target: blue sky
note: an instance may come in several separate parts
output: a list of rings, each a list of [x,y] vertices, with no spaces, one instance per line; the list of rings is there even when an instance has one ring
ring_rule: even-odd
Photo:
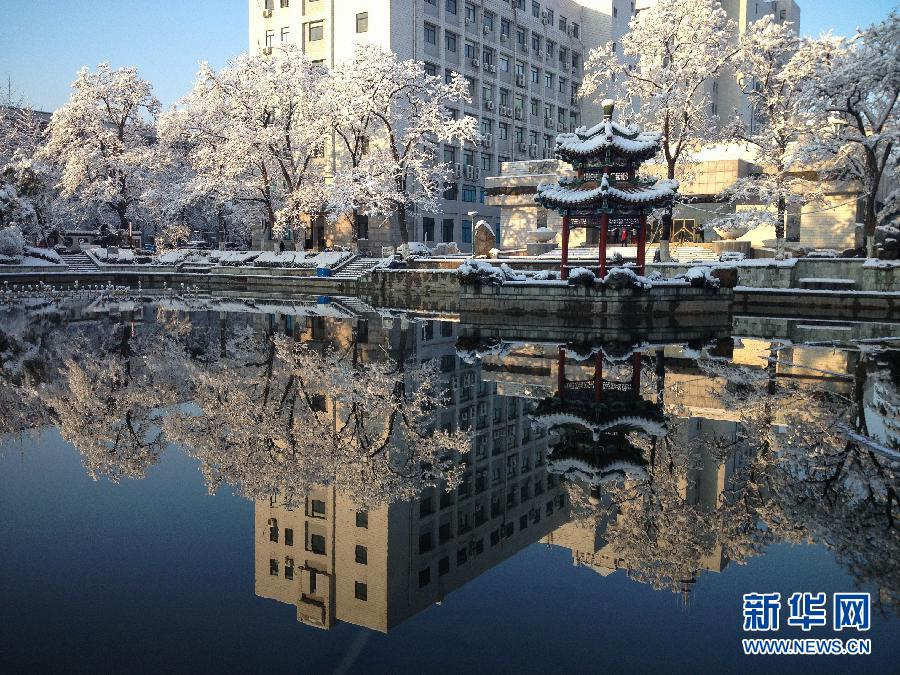
[[[206,60],[215,66],[221,66],[232,56],[247,48],[247,1],[243,0],[134,0],[127,2],[108,0],[0,0],[0,76],[4,93],[9,79],[13,90],[38,109],[52,110],[66,101],[75,72],[83,65],[93,67],[103,61],[110,61],[113,66],[136,65],[142,76],[151,81],[163,105],[170,105],[191,87],[199,60]],[[850,34],[858,26],[867,25],[884,17],[896,5],[895,0],[798,0],[801,10],[801,32],[813,36],[830,29],[839,34]]]

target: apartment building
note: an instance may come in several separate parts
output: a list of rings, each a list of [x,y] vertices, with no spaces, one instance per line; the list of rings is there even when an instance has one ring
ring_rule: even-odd
[[[635,3],[622,0],[249,0],[249,44],[251,51],[274,49],[285,42],[299,45],[313,60],[329,66],[349,57],[358,41],[374,42],[397,53],[400,58],[423,60],[428,73],[448,79],[453,72],[461,73],[469,82],[472,102],[455,114],[475,116],[484,139],[478,144],[446,145],[441,149],[443,157],[454,169],[454,179],[447,184],[440,212],[413,212],[410,237],[427,243],[456,242],[461,250],[471,250],[474,221],[484,219],[500,232],[499,208],[484,204],[484,177],[499,174],[502,162],[551,157],[556,134],[599,119],[599,111],[592,105],[582,105],[579,96],[584,61],[593,47],[616,39],[626,28]],[[395,228],[369,228],[362,234],[361,248],[378,251],[381,245],[400,244]]]
[[[384,357],[385,353],[420,362],[437,360],[447,396],[436,420],[441,427],[471,430],[474,442],[471,453],[465,458],[466,472],[461,486],[448,492],[440,488],[426,489],[418,499],[373,507],[357,505],[333,486],[312,490],[302,503],[289,509],[276,496],[255,502],[255,588],[258,596],[296,605],[299,622],[326,629],[339,620],[385,632],[443,598],[448,593],[561,526],[569,516],[565,494],[556,477],[546,472],[547,433],[533,428],[523,400],[496,394],[496,385],[482,381],[480,368],[456,356],[457,322],[409,319],[404,316],[386,319],[372,312],[352,322],[313,317],[305,325],[289,324],[276,316],[270,321],[303,341],[343,346],[356,341],[361,359]]]

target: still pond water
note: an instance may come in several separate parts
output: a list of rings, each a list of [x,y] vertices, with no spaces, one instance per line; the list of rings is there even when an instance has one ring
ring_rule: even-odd
[[[900,371],[895,326],[736,320],[734,335],[598,336],[571,342],[564,326],[489,336],[453,317],[375,310],[356,301],[324,298],[290,302],[68,297],[19,300],[0,312],[0,672],[38,671],[539,672],[800,672],[815,667],[838,671],[896,672],[900,658],[900,485]],[[743,656],[742,637],[870,638],[868,656]],[[871,593],[871,628],[833,631],[831,599],[835,592]],[[781,593],[780,631],[744,633],[743,594]],[[828,594],[827,626],[787,626],[790,594],[802,591]]]

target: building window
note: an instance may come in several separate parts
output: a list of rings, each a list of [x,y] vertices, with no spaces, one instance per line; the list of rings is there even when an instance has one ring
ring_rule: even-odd
[[[575,39],[579,38],[579,24],[573,21],[571,25],[572,29],[572,35]]]
[[[540,80],[540,69],[536,66],[531,66],[531,84],[539,84]]]
[[[486,30],[490,31],[494,31],[494,14],[485,10],[483,17],[483,25]]]
[[[285,528],[284,533],[284,542],[286,546],[293,546],[293,530],[290,528]]]
[[[357,511],[355,517],[356,527],[364,528],[368,529],[368,515],[367,511]]]
[[[498,59],[498,70],[503,73],[509,72],[510,66],[510,56],[503,54],[501,54]]]
[[[430,566],[429,566],[419,571],[419,588],[422,588],[426,586],[430,583]]]
[[[424,241],[428,242],[429,241],[434,242],[434,232],[435,222],[433,217],[423,217],[423,237]]]
[[[499,122],[499,136],[500,140],[508,140],[509,135],[508,131],[509,127],[508,123],[504,122]]]
[[[560,31],[566,32],[567,30],[567,18],[563,16],[560,16],[558,26]]]
[[[532,0],[532,16],[539,19],[541,15],[539,2]]]
[[[446,51],[455,53],[457,50],[457,38],[455,34],[449,31],[445,31],[445,47]]]
[[[427,75],[436,77],[438,73],[438,68],[436,64],[425,62],[425,71]]]
[[[320,21],[311,23],[308,26],[308,39],[310,42],[323,40],[324,36],[324,23]]]
[[[285,43],[289,41],[290,31],[289,27],[282,27],[280,32],[281,42]]]
[[[278,560],[273,558],[274,559],[270,559],[270,576],[278,576],[279,566]]]
[[[456,201],[458,198],[458,186],[456,182],[452,182],[446,185],[443,196],[445,200],[452,201]],[[444,222],[444,226],[446,229],[446,219]],[[445,240],[443,241],[452,241],[450,240]]]
[[[511,24],[509,20],[501,17],[501,37],[509,38],[511,28]]]
[[[464,184],[462,188],[462,201],[474,203],[476,200],[477,195],[475,186],[469,185]]]
[[[438,561],[438,575],[441,576],[449,572],[449,557],[445,556]]]
[[[474,5],[468,2],[465,5],[465,19],[473,24],[477,23],[476,22],[476,9]]]
[[[279,542],[279,531],[276,519],[272,518],[268,520],[269,530],[269,538],[271,542]]]
[[[491,155],[482,154],[482,163],[481,168],[483,172],[487,173],[491,172],[492,168],[492,160]]]
[[[419,517],[422,518],[426,517],[432,514],[434,511],[431,495],[423,496],[419,501]]]
[[[457,0],[445,0],[445,8],[446,12],[453,14],[457,14]]]
[[[310,534],[308,550],[316,554],[321,555],[325,555],[325,538],[323,535],[315,534]]]
[[[457,566],[461,566],[467,562],[467,549],[465,548],[458,549],[456,562]]]
[[[461,239],[462,243],[472,243],[472,224],[470,220],[464,219],[461,223]]]
[[[538,116],[539,112],[539,107],[540,103],[538,99],[531,99],[530,104],[530,114],[533,116]]]
[[[317,518],[325,518],[325,502],[321,500],[312,499],[310,501],[310,505],[309,516]]]
[[[289,580],[293,580],[293,561],[290,557],[286,557],[284,564],[284,575],[285,579]]]
[[[430,530],[419,535],[419,553],[425,553],[429,551],[433,548],[432,533]]]
[[[517,27],[516,36],[516,40],[520,47],[524,49],[526,48],[526,29],[521,27]]]
[[[424,39],[426,44],[436,45],[436,38],[437,30],[435,25],[426,22],[424,25]]]
[[[367,548],[364,546],[356,545],[355,550],[355,559],[356,563],[366,565],[367,563]]]
[[[454,241],[454,220],[444,218],[442,224],[442,242],[450,242]]]
[[[273,47],[274,38],[275,34],[273,30],[266,30],[265,35],[265,46],[269,48]]]
[[[368,31],[368,12],[356,13],[356,33],[364,33]]]
[[[357,581],[355,584],[355,598],[363,601],[367,601],[367,584]]]

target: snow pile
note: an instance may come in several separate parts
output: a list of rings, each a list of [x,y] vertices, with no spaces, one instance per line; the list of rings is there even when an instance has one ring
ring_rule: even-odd
[[[112,250],[100,247],[90,249],[90,253],[98,262],[106,264],[134,264],[134,253],[133,249],[116,249]]]
[[[409,255],[414,256],[420,256],[427,257],[432,255],[432,250],[424,243],[415,241],[413,242],[408,242]]]
[[[535,273],[532,278],[537,281],[554,280],[559,280],[559,273],[554,271],[547,270],[543,270]]]
[[[891,269],[900,266],[900,261],[896,260],[885,260],[874,258],[867,258],[862,267],[882,269]]]
[[[684,274],[675,278],[682,278],[689,282],[693,287],[708,288],[720,288],[720,280],[713,275],[713,269],[708,266],[697,266],[689,268]]]
[[[0,262],[8,262],[13,263],[18,262],[23,254],[25,247],[25,241],[21,229],[15,225],[11,225],[0,230]]]
[[[497,267],[483,260],[468,258],[456,269],[462,283],[473,283],[479,281],[488,281],[499,284],[508,281],[527,281],[526,275],[515,271],[508,264],[504,263]]]
[[[832,249],[817,249],[808,252],[805,257],[812,258],[839,258],[839,253]]]
[[[733,251],[727,251],[720,254],[719,259],[722,262],[737,262],[745,260],[745,254],[741,252]]]
[[[197,256],[196,262],[203,262],[205,257],[210,264],[217,264],[225,266],[240,266],[245,265],[257,259],[260,254],[260,251],[210,251],[208,257],[201,254]],[[194,262],[189,259],[184,262]]]
[[[648,289],[652,287],[652,282],[648,277],[637,275],[631,268],[623,267],[613,267],[600,282],[605,286],[613,289],[624,288],[637,288]]]
[[[62,264],[62,260],[57,252],[52,249],[31,247],[26,245],[24,253],[26,257],[35,258],[54,264]]]

